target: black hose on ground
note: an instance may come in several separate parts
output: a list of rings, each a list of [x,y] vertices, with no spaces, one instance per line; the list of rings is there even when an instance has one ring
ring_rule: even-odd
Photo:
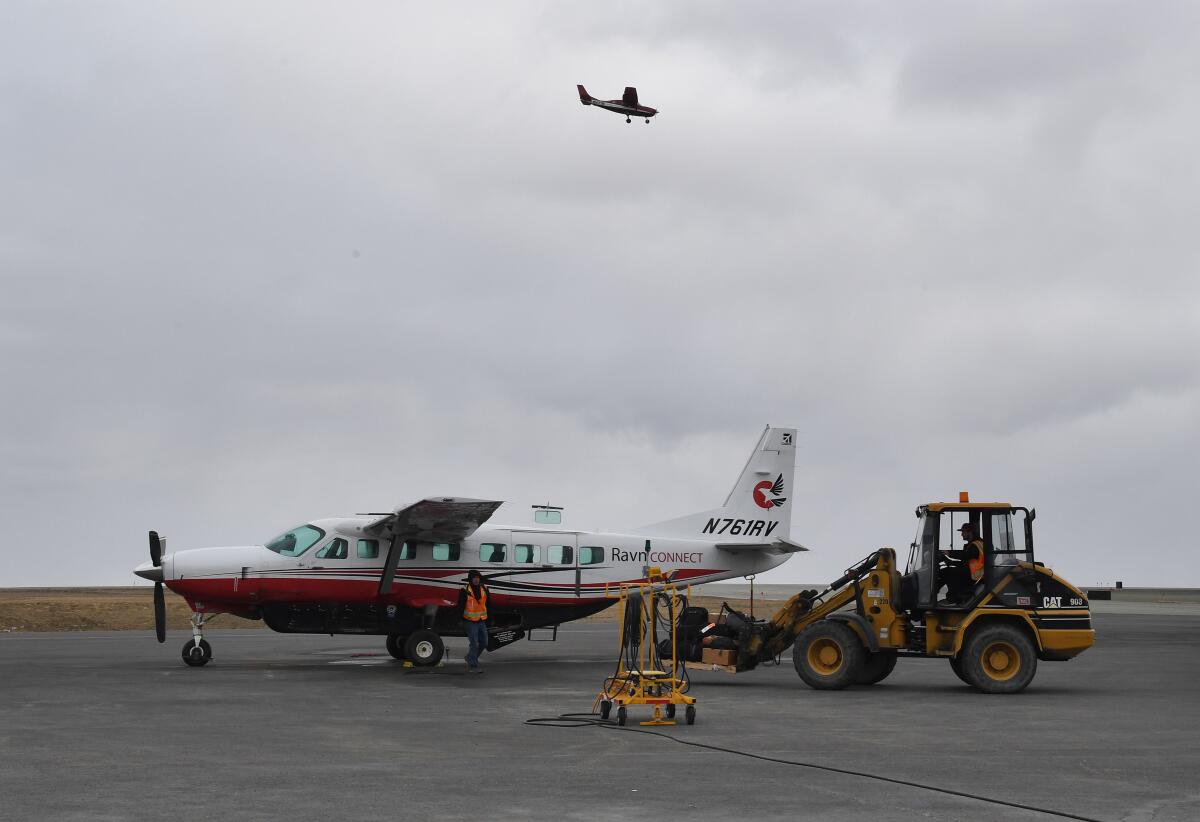
[[[813,763],[766,756],[724,747],[681,739],[660,731],[618,725],[615,721],[603,719],[596,713],[567,713],[555,717],[525,719],[524,724],[542,727],[595,727],[658,736],[680,744],[716,752],[726,753],[777,764],[793,766],[858,777],[969,799],[991,804],[1015,808],[1081,822],[1108,822],[1096,818],[999,799],[941,787],[864,772]]]

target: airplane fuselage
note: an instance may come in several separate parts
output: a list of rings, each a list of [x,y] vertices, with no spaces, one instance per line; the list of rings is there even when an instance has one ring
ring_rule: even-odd
[[[757,574],[783,563],[788,554],[731,554],[710,540],[651,537],[629,534],[484,525],[460,543],[415,543],[400,555],[389,590],[380,592],[389,545],[363,531],[370,517],[319,519],[308,524],[323,535],[297,557],[275,553],[263,545],[178,551],[163,558],[163,582],[199,612],[229,612],[249,617],[262,617],[275,630],[305,630],[293,617],[300,606],[338,605],[362,611],[358,633],[386,633],[396,629],[395,620],[431,609],[454,609],[469,568],[479,568],[492,595],[490,610],[503,622],[526,628],[556,623],[598,611],[610,605],[620,584],[645,579],[647,566],[675,571],[674,580],[694,584]],[[766,529],[776,523],[726,522],[718,520],[704,525],[713,534]],[[378,628],[371,631],[368,610],[375,608]],[[446,623],[441,632],[454,634],[458,625]],[[312,629],[325,633],[331,626],[323,623]]]
[[[640,117],[649,119],[659,113],[656,109],[643,106],[629,106],[618,100],[612,100],[606,101],[594,99],[584,104],[603,108],[628,117]]]

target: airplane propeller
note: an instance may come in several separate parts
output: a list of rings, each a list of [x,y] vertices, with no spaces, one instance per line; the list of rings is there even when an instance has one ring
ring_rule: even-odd
[[[162,563],[162,541],[157,532],[152,530],[149,534],[149,546],[151,563],[159,571],[154,577],[154,610],[156,637],[159,643],[164,643],[166,638],[165,594],[163,588],[161,567]]]

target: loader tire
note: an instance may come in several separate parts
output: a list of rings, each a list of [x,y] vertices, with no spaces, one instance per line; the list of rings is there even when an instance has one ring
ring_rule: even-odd
[[[876,684],[887,678],[896,666],[897,654],[893,651],[866,652],[864,661],[858,673],[856,684],[863,685],[871,685]]]
[[[799,675],[811,688],[825,690],[841,689],[856,683],[866,652],[854,631],[843,623],[823,620],[804,630],[797,638],[793,647],[793,663]]]
[[[964,683],[968,685],[972,684],[967,678],[962,666],[962,656],[958,657],[952,658],[949,661],[954,674]]]
[[[971,635],[961,656],[961,665],[966,681],[978,690],[988,693],[1016,693],[1024,689],[1033,678],[1036,671],[1037,661],[1036,651],[1033,643],[1025,632],[1011,625],[995,624],[981,628]]]

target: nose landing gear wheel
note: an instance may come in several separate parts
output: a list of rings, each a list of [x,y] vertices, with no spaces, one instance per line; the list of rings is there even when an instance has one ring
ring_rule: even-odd
[[[208,663],[212,658],[212,654],[211,647],[206,640],[200,639],[198,646],[194,640],[188,640],[183,647],[181,654],[183,660],[188,666],[195,667],[200,667]]]
[[[440,636],[434,631],[427,629],[420,629],[409,636],[404,646],[405,657],[418,667],[431,667],[440,662],[444,654],[444,644]]]

